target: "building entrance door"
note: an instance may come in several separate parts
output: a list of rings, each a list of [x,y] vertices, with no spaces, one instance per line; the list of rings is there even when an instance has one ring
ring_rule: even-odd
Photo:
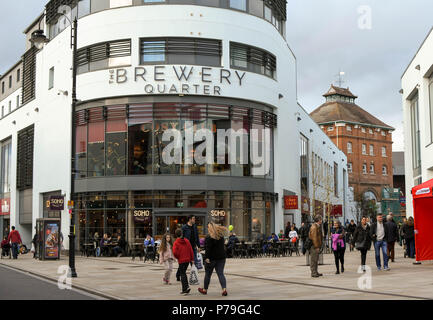
[[[155,227],[154,231],[154,235],[155,240],[161,239],[165,233],[175,234],[175,230],[182,227],[188,220],[188,216],[192,213],[173,213],[167,214],[163,213],[155,214],[156,229]],[[207,224],[207,219],[206,214],[200,214],[194,213],[196,219],[196,223],[199,235],[199,237],[205,237],[205,227]]]

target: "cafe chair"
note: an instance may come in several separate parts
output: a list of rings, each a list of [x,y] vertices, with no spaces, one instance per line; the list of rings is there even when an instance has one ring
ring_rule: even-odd
[[[136,256],[139,256],[140,262],[143,258],[143,254],[141,246],[142,245],[134,246],[130,244],[128,245],[129,249],[130,254],[131,252],[132,261],[134,261]]]
[[[148,260],[152,260],[152,262],[154,262],[157,254],[156,251],[156,246],[155,246],[150,245],[145,248],[145,252],[144,263]]]

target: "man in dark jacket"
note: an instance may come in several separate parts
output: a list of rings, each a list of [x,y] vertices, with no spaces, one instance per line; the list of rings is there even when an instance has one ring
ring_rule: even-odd
[[[304,256],[306,252],[305,246],[305,243],[308,237],[309,233],[310,225],[303,222],[302,221],[301,227],[299,230],[299,236],[302,241],[302,252]]]
[[[390,268],[388,266],[387,243],[386,239],[388,239],[388,231],[383,220],[382,214],[377,214],[377,220],[372,224],[370,232],[371,238],[373,239],[375,251],[376,259],[376,264],[379,271],[381,270],[381,265],[380,252],[382,249],[382,253],[384,262],[384,270],[389,272]]]
[[[194,258],[194,265],[198,265],[197,255],[197,251],[200,252],[199,244],[200,246],[198,230],[195,222],[197,218],[193,215],[192,215],[188,217],[188,222],[184,225],[183,225],[181,230],[184,238],[188,239],[189,242],[193,250]],[[178,269],[176,274],[177,280],[178,281],[180,281],[180,270]]]
[[[393,263],[394,261],[395,253],[394,246],[395,248],[395,243],[398,239],[398,228],[391,215],[387,215],[387,221],[385,224],[386,233],[387,239],[386,237],[387,247],[387,254]]]

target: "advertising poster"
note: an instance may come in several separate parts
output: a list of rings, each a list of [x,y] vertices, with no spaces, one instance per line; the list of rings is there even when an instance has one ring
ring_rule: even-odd
[[[0,199],[0,215],[9,215],[10,213],[10,199],[8,198],[4,199]]]
[[[44,244],[45,248],[45,258],[57,259],[59,256],[59,224],[57,223],[47,223],[45,226],[45,240]]]

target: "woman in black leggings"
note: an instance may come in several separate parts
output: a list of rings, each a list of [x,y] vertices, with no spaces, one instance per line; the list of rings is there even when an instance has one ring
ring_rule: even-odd
[[[346,248],[345,233],[344,229],[343,229],[340,221],[339,220],[335,220],[334,222],[334,226],[331,230],[332,246],[331,246],[334,254],[336,267],[336,274],[340,274],[340,263],[341,265],[341,272],[344,273],[344,257]]]
[[[366,271],[365,264],[366,266],[366,261],[367,251],[370,249],[371,245],[370,227],[367,223],[367,218],[363,217],[360,224],[356,227],[353,237],[351,246],[357,248],[361,253],[361,266],[363,271],[365,272]]]
[[[226,235],[228,230],[225,227],[217,225],[211,221],[208,225],[208,230],[209,234],[205,240],[205,254],[204,258],[205,266],[204,288],[198,288],[198,291],[202,294],[207,294],[207,292],[212,274],[215,268],[222,290],[222,296],[227,296],[226,283],[226,279],[224,275],[224,269],[226,260],[226,256],[224,240],[224,235]]]

